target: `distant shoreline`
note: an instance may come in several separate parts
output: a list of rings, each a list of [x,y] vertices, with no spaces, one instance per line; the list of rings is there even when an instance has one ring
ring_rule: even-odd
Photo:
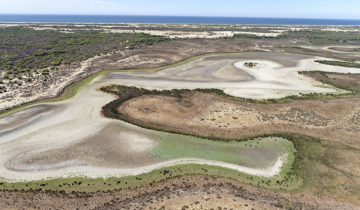
[[[0,14],[0,23],[60,23],[105,24],[119,24],[123,23],[146,24],[198,24],[221,25],[308,25],[317,26],[315,25],[324,26],[360,26],[360,20],[340,19],[313,19],[291,18],[260,18],[238,17],[206,17],[194,16],[196,17],[188,16],[139,16],[117,15],[28,15],[6,14]]]

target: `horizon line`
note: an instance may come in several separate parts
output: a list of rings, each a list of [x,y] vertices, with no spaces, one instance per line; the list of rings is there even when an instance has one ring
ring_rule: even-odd
[[[152,15],[148,14],[140,15],[127,14],[123,15],[119,14],[51,14],[39,13],[35,14],[29,13],[28,14],[22,13],[0,13],[0,15],[36,15],[43,16],[41,15],[58,16],[130,16],[137,17],[135,16],[142,17],[183,17],[204,18],[249,18],[260,19],[264,18],[271,19],[291,19],[312,20],[351,20],[360,21],[360,19],[356,19],[338,18],[314,18],[310,17],[310,18],[289,17],[263,17],[259,16],[255,17],[237,16],[218,16],[198,15]]]

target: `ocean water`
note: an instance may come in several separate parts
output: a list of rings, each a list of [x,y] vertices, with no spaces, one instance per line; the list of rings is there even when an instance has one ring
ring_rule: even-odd
[[[360,20],[330,19],[307,19],[285,18],[257,18],[235,17],[201,17],[179,16],[137,16],[103,15],[0,15],[0,22],[30,22],[53,23],[156,23],[179,24],[247,24],[270,25],[360,25]]]

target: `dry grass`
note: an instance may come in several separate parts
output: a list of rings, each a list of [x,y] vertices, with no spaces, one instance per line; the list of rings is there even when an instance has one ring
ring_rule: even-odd
[[[187,133],[208,138],[213,136],[230,139],[237,139],[271,133],[286,132],[297,133],[314,137],[333,142],[341,142],[358,148],[357,141],[359,137],[360,127],[358,121],[360,109],[360,99],[356,98],[311,100],[306,100],[292,101],[288,103],[280,103],[264,104],[225,99],[216,95],[197,92],[180,95],[182,97],[173,97],[157,95],[146,95],[134,98],[125,102],[118,107],[118,112],[135,124],[148,125],[155,128],[174,132]]]

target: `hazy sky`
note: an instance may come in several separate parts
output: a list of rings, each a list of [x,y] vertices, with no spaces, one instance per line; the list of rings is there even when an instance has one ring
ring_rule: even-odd
[[[360,19],[360,0],[0,0],[0,14],[97,14],[120,15],[155,15],[200,16],[221,16],[244,17],[283,17],[306,18],[323,18],[346,19]]]

